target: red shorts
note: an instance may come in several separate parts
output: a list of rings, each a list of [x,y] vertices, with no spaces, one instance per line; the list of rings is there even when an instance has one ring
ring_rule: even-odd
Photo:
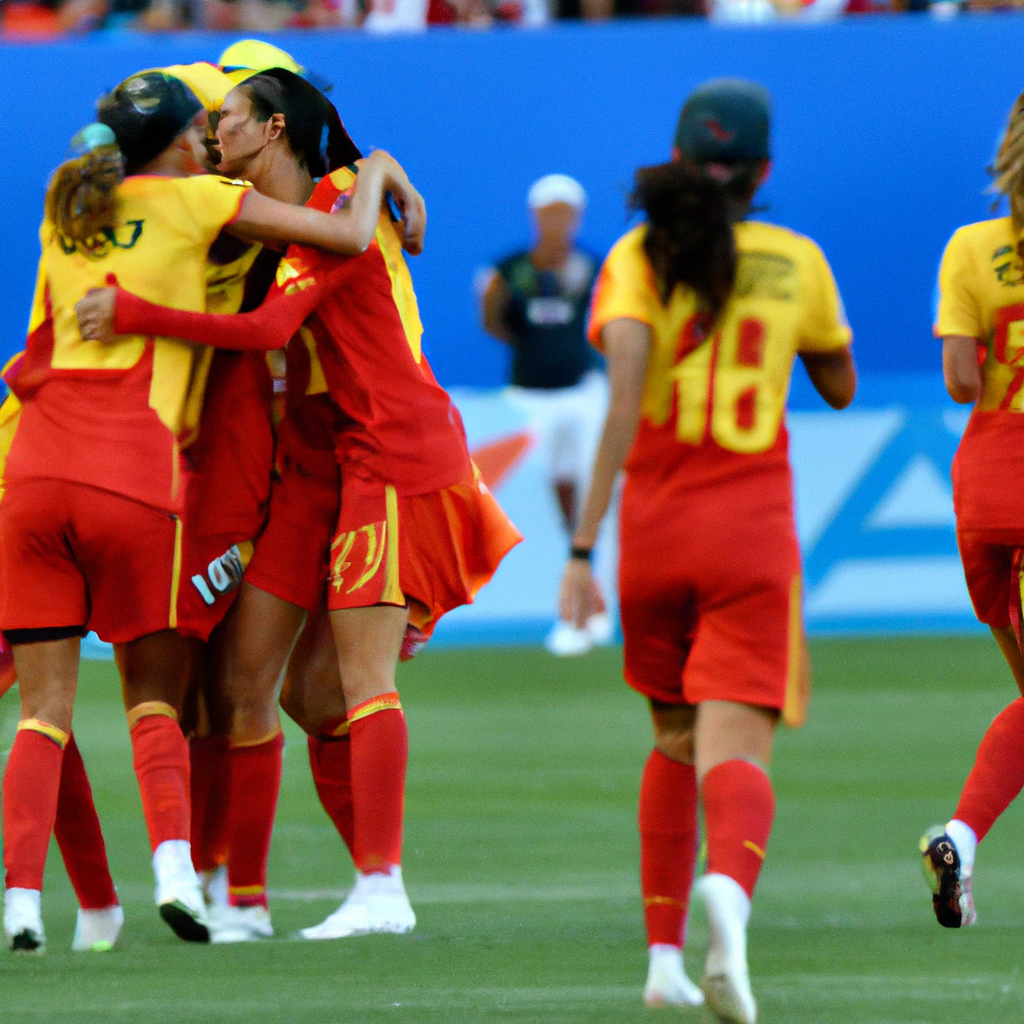
[[[969,530],[957,532],[957,539],[968,589],[976,615],[980,622],[996,628],[1007,628],[1016,620],[1019,624],[1021,595],[1019,576],[1021,550],[1024,546],[1024,530]]]
[[[490,580],[505,554],[523,538],[482,482],[463,482],[427,494],[399,496],[393,486],[356,480],[343,483],[341,507],[330,549],[330,571],[327,590],[328,610],[335,610],[385,604],[403,606],[410,602],[410,621],[429,637],[442,614],[473,601],[477,592]]]
[[[87,628],[95,630],[102,640],[122,644],[177,625],[177,591],[180,583],[181,523],[177,516],[137,501],[87,485],[52,479],[28,479],[8,483],[0,503],[0,626],[3,630]]]
[[[251,539],[238,540],[230,533],[213,537],[189,538],[186,528],[183,546],[182,568],[177,607],[177,628],[179,633],[206,641],[216,626],[221,622],[233,603],[244,572],[252,557],[254,547]]]
[[[260,589],[311,612],[321,605],[329,564],[329,548],[338,514],[340,495],[340,474],[333,448],[320,448],[308,442],[292,420],[287,418],[282,422],[278,440],[277,473],[272,486],[267,524],[255,545],[255,551],[244,578]]]
[[[787,720],[801,721],[801,674],[803,642],[799,553],[790,501],[776,499],[749,515],[749,497],[730,487],[677,492],[669,510],[660,510],[627,482],[621,519],[620,595],[626,683],[650,699],[669,704],[696,704],[711,700],[731,701],[786,711]]]

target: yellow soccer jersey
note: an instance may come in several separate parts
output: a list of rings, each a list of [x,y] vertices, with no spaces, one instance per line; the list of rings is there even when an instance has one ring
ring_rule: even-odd
[[[642,416],[654,427],[666,426],[675,410],[677,441],[700,446],[708,433],[721,448],[740,453],[764,452],[774,446],[784,413],[794,357],[798,353],[825,353],[846,348],[852,339],[832,272],[816,243],[788,229],[761,222],[747,221],[735,225],[738,265],[734,290],[713,334],[707,337],[696,293],[679,285],[665,305],[659,296],[654,275],[643,248],[646,225],[640,225],[618,240],[601,269],[593,294],[588,331],[591,342],[599,347],[602,327],[620,317],[644,322],[652,329],[652,347],[642,402]]]
[[[40,230],[43,254],[29,334],[47,318],[47,301],[52,312],[54,343],[51,365],[54,370],[125,370],[138,364],[147,340],[140,336],[126,336],[109,345],[81,340],[74,305],[89,289],[113,283],[157,303],[184,310],[204,311],[207,303],[207,251],[223,227],[235,219],[249,185],[212,175],[176,178],[139,175],[127,178],[119,188],[119,225],[81,245],[65,238],[47,221]],[[210,350],[173,339],[156,339],[149,404],[175,436],[181,437],[196,427]]]
[[[981,410],[1024,411],[1024,267],[1019,250],[1021,236],[1014,231],[1010,217],[1004,217],[965,226],[956,231],[947,246],[940,265],[938,310],[934,330],[937,337],[956,336],[974,337],[985,349],[982,371],[983,387],[977,407]]]

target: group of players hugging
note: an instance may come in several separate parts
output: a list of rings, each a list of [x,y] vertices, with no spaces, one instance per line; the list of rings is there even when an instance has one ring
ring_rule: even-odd
[[[41,891],[48,840],[54,833],[80,905],[73,949],[110,950],[123,924],[85,769],[71,729],[81,638],[90,628],[115,646],[162,917],[186,941],[241,942],[273,936],[265,883],[283,747],[279,705],[307,732],[311,770],[322,803],[354,859],[356,884],[337,911],[300,935],[325,940],[415,927],[400,868],[407,734],[395,681],[397,663],[420,650],[444,612],[472,600],[519,537],[471,461],[459,415],[420,352],[421,324],[404,254],[422,249],[426,207],[400,166],[383,151],[363,159],[330,102],[280,49],[247,40],[207,63],[138,72],[105,97],[49,185],[41,234],[42,255],[26,350],[3,371],[11,393],[0,413],[4,489],[0,503],[0,627],[9,649],[4,682],[20,681],[21,717],[3,783],[4,925],[12,950],[42,951]],[[593,293],[588,336],[608,360],[610,406],[561,585],[561,616],[580,626],[604,606],[589,559],[622,471],[620,593],[626,682],[648,699],[655,741],[640,787],[641,884],[650,958],[644,1000],[649,1006],[710,1006],[722,1021],[756,1024],[747,960],[747,924],[775,813],[768,769],[776,726],[805,720],[810,680],[784,410],[795,357],[829,406],[845,408],[856,389],[850,332],[828,263],[810,238],[747,216],[770,167],[770,95],[756,83],[722,78],[702,85],[684,103],[668,162],[638,170],[630,204],[644,219],[612,247]],[[1011,214],[957,231],[943,259],[938,321],[947,387],[955,401],[977,403],[953,467],[958,536],[971,597],[1024,689],[1021,623],[1024,475],[1018,471],[1024,392],[1024,97],[1020,98],[993,167]],[[947,927],[974,922],[970,882],[976,844],[1024,784],[1024,698],[1009,705],[988,730],[953,820],[921,840],[937,918]],[[684,973],[683,950],[702,810],[708,862],[699,884],[711,939],[699,987]]]

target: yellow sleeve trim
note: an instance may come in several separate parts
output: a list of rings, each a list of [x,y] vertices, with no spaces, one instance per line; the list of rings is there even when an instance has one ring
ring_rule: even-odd
[[[70,738],[70,734],[56,727],[37,719],[25,719],[18,722],[17,731],[27,730],[34,731],[46,736],[55,742],[64,750]]]

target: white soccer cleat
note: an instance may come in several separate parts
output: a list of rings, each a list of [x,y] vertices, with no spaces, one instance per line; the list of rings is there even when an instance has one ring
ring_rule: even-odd
[[[213,909],[210,915],[210,942],[218,944],[251,942],[273,937],[274,933],[269,910],[261,905],[245,907],[226,906]]]
[[[416,923],[416,917],[405,891],[400,867],[394,866],[389,875],[377,873],[363,875],[357,872],[355,886],[340,907],[320,924],[300,931],[299,937],[309,940],[338,939],[376,933],[402,934],[411,931]]]
[[[204,899],[208,907],[225,907],[229,906],[227,866],[221,865],[211,871],[204,871],[200,873],[200,878]]]
[[[643,995],[643,1002],[650,1008],[699,1006],[705,1002],[704,994],[685,974],[682,951],[678,947],[654,943],[649,950],[649,968]]]
[[[118,903],[105,908],[87,910],[78,908],[76,927],[71,947],[72,951],[106,952],[111,950],[116,943],[124,922],[124,910]]]
[[[191,860],[190,845],[186,840],[168,840],[159,845],[153,855],[153,865],[156,881],[155,900],[162,918],[180,938],[186,941],[209,942],[209,923],[201,886]]]
[[[45,935],[41,918],[41,894],[39,890],[20,888],[10,888],[5,890],[4,899],[4,929],[11,950],[16,952],[41,953],[45,952]]]
[[[600,612],[588,617],[586,624],[586,631],[591,641],[594,646],[607,646],[612,642],[615,626],[611,616],[606,612]]]
[[[704,975],[700,984],[710,1007],[721,1020],[733,1024],[756,1024],[757,1010],[750,986],[746,952],[746,928],[750,910],[750,900],[740,885],[732,878],[722,874],[704,874],[697,887],[704,900],[709,920],[710,940]]]
[[[586,653],[593,647],[594,642],[586,628],[581,629],[566,621],[560,619],[554,626],[543,643],[548,651],[554,655],[560,657],[581,655]]]

